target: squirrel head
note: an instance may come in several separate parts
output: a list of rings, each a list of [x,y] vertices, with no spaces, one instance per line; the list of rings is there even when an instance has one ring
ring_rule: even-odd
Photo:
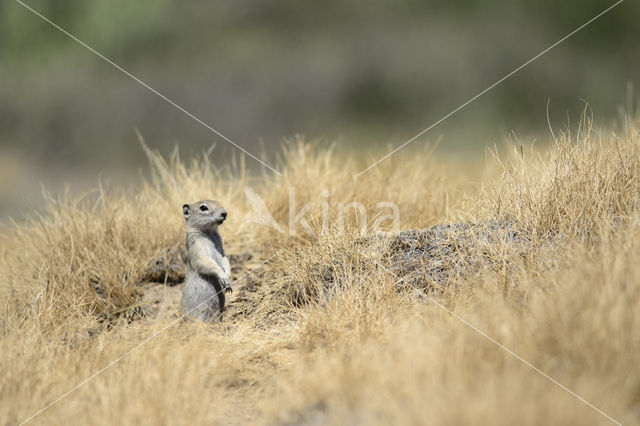
[[[218,201],[212,200],[203,200],[193,203],[183,205],[183,214],[188,228],[191,227],[203,231],[217,230],[215,229],[227,219],[227,211]]]

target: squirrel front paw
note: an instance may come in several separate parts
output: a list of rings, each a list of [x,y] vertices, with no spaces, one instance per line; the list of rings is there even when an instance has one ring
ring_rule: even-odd
[[[224,275],[220,277],[220,283],[226,294],[232,292],[231,281],[231,279],[229,275]]]

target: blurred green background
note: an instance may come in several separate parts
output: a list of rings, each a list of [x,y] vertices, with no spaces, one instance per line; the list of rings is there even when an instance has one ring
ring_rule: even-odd
[[[367,156],[367,150],[402,143],[615,2],[611,1],[501,0],[416,1],[326,0],[318,3],[289,0],[178,1],[174,0],[24,0],[29,5],[254,154],[274,151],[284,138],[299,133],[357,149]],[[218,143],[213,156],[221,163],[231,156],[234,148],[12,0],[0,0],[0,219],[19,217],[40,199],[40,181],[56,193],[68,181],[77,190],[96,186],[98,174],[115,185],[125,185],[146,162],[134,131],[137,127],[150,146],[166,153],[177,143],[185,157]],[[418,144],[443,136],[438,151],[466,158],[482,155],[485,146],[498,143],[511,132],[524,139],[547,135],[547,101],[552,125],[557,128],[576,121],[587,100],[600,123],[607,124],[620,116],[620,109],[634,109],[632,84],[639,81],[640,3],[628,0],[425,135]]]

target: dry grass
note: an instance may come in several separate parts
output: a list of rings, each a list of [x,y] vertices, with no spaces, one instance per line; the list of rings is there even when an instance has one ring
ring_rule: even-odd
[[[98,190],[84,197],[70,196],[48,202],[47,209],[27,223],[4,230],[0,255],[0,372],[0,423],[16,423],[24,420],[103,367],[169,324],[169,320],[140,319],[122,314],[142,299],[144,269],[162,252],[183,242],[181,203],[206,198],[220,199],[231,214],[222,229],[228,253],[251,252],[256,263],[276,255],[261,268],[260,280],[250,292],[235,291],[227,320],[217,325],[182,323],[171,325],[158,336],[33,419],[33,424],[194,424],[326,424],[607,424],[609,420],[479,334],[447,311],[463,318],[614,418],[628,424],[640,422],[640,241],[640,139],[637,127],[629,126],[617,134],[593,132],[585,121],[577,134],[564,133],[543,152],[517,152],[510,158],[494,162],[502,172],[489,175],[482,185],[468,185],[465,175],[416,150],[399,153],[357,179],[353,175],[365,165],[357,156],[299,140],[287,144],[280,166],[284,176],[252,176],[239,161],[225,170],[214,170],[206,156],[187,164],[175,154],[167,161],[149,152],[154,178],[128,192]],[[394,201],[401,213],[401,228],[420,228],[453,221],[510,220],[535,248],[523,257],[512,246],[495,243],[482,250],[491,262],[474,275],[454,277],[437,299],[428,299],[416,288],[398,291],[398,278],[380,266],[380,260],[361,252],[358,220],[349,213],[344,234],[337,231],[338,205],[353,201],[366,205],[369,228],[374,223],[378,201]],[[263,197],[277,221],[286,229],[289,215],[289,188],[295,188],[298,211],[305,202],[316,203],[306,216],[317,235],[289,236],[259,225],[242,226],[242,217],[251,210],[243,193],[248,185]],[[329,297],[323,295],[328,267],[336,284]],[[329,207],[329,230],[322,234],[322,201]]]

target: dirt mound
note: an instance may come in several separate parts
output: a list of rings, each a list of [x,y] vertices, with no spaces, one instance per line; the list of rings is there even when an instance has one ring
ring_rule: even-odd
[[[432,292],[445,285],[453,278],[468,277],[488,269],[507,268],[511,270],[535,250],[538,244],[531,240],[511,222],[460,223],[435,226],[425,230],[405,230],[392,235],[370,239],[370,243],[375,246],[380,245],[382,253],[381,264],[401,280],[401,285],[408,285],[420,288],[427,288]]]

